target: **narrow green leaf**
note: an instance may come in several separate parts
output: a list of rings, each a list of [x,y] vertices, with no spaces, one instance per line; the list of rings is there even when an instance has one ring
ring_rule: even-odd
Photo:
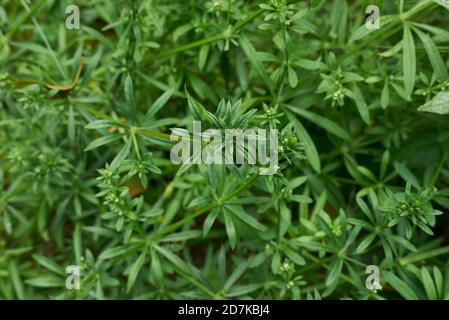
[[[262,78],[271,90],[273,90],[274,86],[266,71],[265,67],[259,59],[256,54],[256,52],[254,48],[246,36],[242,35],[241,34],[239,44],[240,42],[240,46],[250,62],[256,71]]]
[[[449,1],[445,0],[432,0],[436,3],[440,5],[449,10]]]
[[[64,288],[65,286],[64,280],[53,275],[49,275],[47,276],[43,276],[25,280],[25,284],[26,283],[32,286],[46,288],[55,288],[59,287],[60,288]]]
[[[127,292],[129,292],[132,288],[141,269],[145,262],[146,255],[145,252],[143,252],[134,263],[131,268],[130,271],[128,278],[127,287]]]
[[[335,285],[338,281],[342,270],[343,265],[343,261],[342,259],[338,259],[333,265],[326,279],[326,286],[330,287]]]
[[[110,120],[96,120],[89,123],[89,124],[84,127],[87,129],[99,129],[111,127],[120,125],[118,122]]]
[[[198,67],[201,71],[203,69],[206,63],[209,51],[209,45],[207,44],[202,46],[201,47],[199,52],[198,61]]]
[[[109,248],[102,252],[99,257],[99,260],[104,260],[109,259],[122,255],[126,252],[126,248],[122,246],[117,247]]]
[[[84,150],[85,151],[93,150],[94,149],[106,144],[110,143],[119,139],[122,137],[122,134],[117,134],[112,134],[98,138],[91,142]]]
[[[242,276],[247,269],[249,264],[249,261],[246,261],[242,263],[238,265],[238,266],[229,277],[225,283],[223,287],[223,289],[227,290],[231,288],[234,283]]]
[[[384,110],[385,109],[388,107],[390,99],[389,82],[387,81],[385,81],[383,89],[381,95],[381,101],[380,99],[381,106]]]
[[[203,237],[206,237],[216,219],[216,218],[220,212],[221,211],[217,209],[213,211],[207,216],[203,225]]]
[[[426,293],[427,297],[431,300],[436,300],[438,297],[436,289],[434,285],[433,280],[430,274],[426,268],[422,266],[421,273],[421,277]]]
[[[131,74],[128,74],[125,79],[124,89],[125,97],[127,104],[128,108],[131,110],[135,110],[134,90],[133,87],[133,81],[130,75]]]
[[[12,283],[17,297],[19,300],[23,300],[25,298],[24,293],[23,285],[22,282],[17,265],[13,260],[9,264],[9,271],[11,278]]]
[[[448,80],[449,76],[446,65],[432,39],[424,33],[418,30],[419,29],[414,29],[417,34],[422,42],[429,59],[435,72],[440,80],[443,81]]]
[[[289,259],[294,263],[298,265],[305,265],[306,263],[305,259],[298,253],[291,249],[286,247],[285,246],[282,250]]]
[[[132,140],[130,137],[117,155],[113,160],[110,165],[110,169],[112,170],[116,168],[125,160],[129,153],[132,141]]]
[[[414,87],[415,83],[416,71],[416,57],[415,46],[413,36],[409,24],[404,22],[403,41],[403,66],[404,84],[404,88],[407,95],[411,97]]]
[[[443,297],[444,290],[443,285],[444,287],[444,279],[443,275],[437,266],[435,266],[434,265],[433,270],[434,281],[437,293],[437,296],[441,298]]]
[[[402,164],[398,162],[395,162],[394,165],[396,172],[408,183],[417,188],[420,188],[420,185],[417,179],[409,169],[408,169]]]
[[[295,88],[297,86],[298,82],[298,78],[296,73],[293,68],[289,66],[288,69],[288,78],[289,84],[291,88]]]
[[[392,273],[390,272],[384,272],[384,277],[387,282],[396,290],[397,290],[399,294],[408,300],[418,300],[419,298],[405,282]]]
[[[445,91],[447,92],[440,92],[431,100],[418,108],[418,111],[424,112],[428,112],[442,115],[449,114],[449,91]]]
[[[187,274],[191,274],[192,270],[190,266],[180,258],[172,252],[169,250],[163,247],[153,244],[153,247],[160,253],[169,261],[171,262],[173,266],[177,268],[183,272]]]
[[[284,236],[291,224],[291,210],[284,204],[286,203],[281,203],[279,211],[279,237],[280,239]]]
[[[226,230],[231,248],[233,249],[235,246],[237,241],[237,237],[235,227],[232,219],[230,214],[229,213],[225,211],[224,214],[225,224]]]
[[[400,236],[392,234],[391,236],[392,240],[398,243],[409,250],[413,252],[417,252],[418,251],[417,249],[411,242]]]
[[[334,122],[324,117],[309,111],[289,105],[285,105],[289,110],[303,117],[332,134],[346,141],[352,141],[351,136],[342,128]]]
[[[51,260],[46,257],[42,256],[43,255],[34,254],[33,257],[34,260],[42,266],[51,271],[62,276],[65,276],[66,274],[64,269],[63,268],[63,267]]]
[[[166,91],[152,104],[144,118],[143,122],[144,122],[150,119],[164,106],[174,93],[174,89],[172,88]]]
[[[361,92],[359,88],[356,84],[354,84],[353,89],[353,98],[355,102],[356,106],[361,117],[364,122],[369,125],[370,123],[370,115],[369,110],[362,93]]]
[[[356,253],[359,254],[364,252],[370,246],[374,239],[375,239],[376,235],[375,233],[371,233],[363,239],[357,247],[356,249]]]
[[[298,138],[304,145],[304,149],[308,160],[312,167],[315,171],[320,172],[321,170],[321,165],[319,156],[317,150],[313,141],[301,123],[297,120],[295,116],[287,112],[288,119],[294,124],[295,131]]]
[[[225,208],[235,215],[241,220],[257,230],[264,231],[267,229],[264,225],[260,223],[253,217],[245,212],[243,208],[240,206],[230,205],[226,205]]]
[[[150,269],[153,274],[158,281],[163,281],[163,273],[159,258],[157,254],[153,248],[151,251],[151,264]]]
[[[201,236],[201,231],[195,230],[188,230],[190,231],[185,231],[168,235],[161,239],[160,238],[160,242],[169,242],[184,241],[195,238]]]

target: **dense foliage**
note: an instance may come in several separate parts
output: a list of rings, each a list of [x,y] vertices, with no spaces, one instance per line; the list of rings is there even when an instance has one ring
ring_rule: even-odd
[[[93,0],[2,0],[0,8],[0,298],[5,299],[186,299],[252,298],[263,299],[449,299],[449,165],[449,33],[448,28],[449,4],[443,0],[368,1],[318,0],[309,1],[279,0]],[[279,129],[279,162],[275,175],[259,175],[260,165],[174,164],[170,159],[170,128],[192,129],[193,120],[202,120],[203,129]],[[369,290],[364,283],[367,265],[379,266],[381,290]],[[81,266],[80,290],[66,290],[66,267]],[[380,29],[367,29],[365,8],[372,3],[380,8]],[[66,6],[77,5],[80,10],[80,30],[66,28]]]

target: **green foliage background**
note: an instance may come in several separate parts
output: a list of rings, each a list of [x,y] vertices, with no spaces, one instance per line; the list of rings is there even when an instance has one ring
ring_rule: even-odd
[[[151,0],[109,1],[3,0],[0,9],[0,299],[220,299],[322,299],[449,299],[449,242],[447,210],[449,206],[449,122],[448,29],[449,5],[443,1],[334,1]],[[257,166],[175,165],[170,161],[170,127],[191,129],[193,119],[202,121],[204,129],[265,128],[280,129],[279,168],[274,176],[259,176]],[[367,30],[365,8],[369,3],[380,6],[381,29]],[[81,290],[66,290],[66,266],[81,266]],[[365,285],[367,265],[379,266],[382,290],[369,290]],[[66,6],[73,4],[80,7],[81,29],[66,29]]]

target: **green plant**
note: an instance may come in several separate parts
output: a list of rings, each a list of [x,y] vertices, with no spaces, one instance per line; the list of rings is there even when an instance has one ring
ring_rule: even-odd
[[[315,299],[327,298],[376,299],[449,299],[448,241],[449,177],[449,68],[447,19],[448,9],[440,0],[363,1],[227,0],[75,1],[81,12],[81,30],[67,30],[65,8],[72,2],[49,0],[22,1],[3,0],[0,13],[0,299],[62,298],[67,299]],[[272,175],[259,175],[264,164],[174,164],[170,159],[173,130],[186,129],[191,133],[193,120],[201,121],[204,130],[233,131],[255,128],[279,130],[278,162]],[[381,8],[381,30],[365,28],[365,7],[373,3]],[[365,287],[366,266],[379,266],[382,290],[372,290]],[[66,266],[80,266],[80,290],[66,289]]]

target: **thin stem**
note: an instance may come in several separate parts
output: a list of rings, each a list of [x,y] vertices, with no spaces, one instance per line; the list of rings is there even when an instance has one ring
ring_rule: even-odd
[[[446,150],[440,163],[432,178],[431,185],[434,186],[444,166],[448,160],[449,156],[449,148],[446,148]]]
[[[156,59],[162,58],[173,55],[177,53],[181,52],[198,47],[221,40],[225,39],[224,33],[220,33],[204,39],[203,39],[184,45],[171,49],[156,55],[148,58],[143,61],[146,62]],[[247,24],[258,16],[263,12],[263,9],[259,9],[244,19],[238,22],[231,30],[231,34],[233,34],[242,28]]]
[[[199,282],[195,279],[191,277],[183,272],[181,270],[177,269],[177,272],[183,277],[190,282],[195,286],[204,292],[212,298],[215,299],[222,299],[221,297],[210,290],[205,286]]]
[[[136,137],[135,133],[131,133],[132,140],[136,153],[138,160],[141,160],[141,157],[139,148]]]
[[[422,253],[412,254],[399,260],[400,265],[405,265],[411,263],[428,259],[441,255],[445,254],[449,254],[449,246],[439,248],[426,252]]]
[[[224,35],[222,34],[218,34],[213,36],[193,42],[179,47],[177,47],[161,53],[155,56],[151,57],[150,57],[145,61],[149,61],[173,55],[177,53],[185,51],[194,48],[198,47],[224,39]]]

